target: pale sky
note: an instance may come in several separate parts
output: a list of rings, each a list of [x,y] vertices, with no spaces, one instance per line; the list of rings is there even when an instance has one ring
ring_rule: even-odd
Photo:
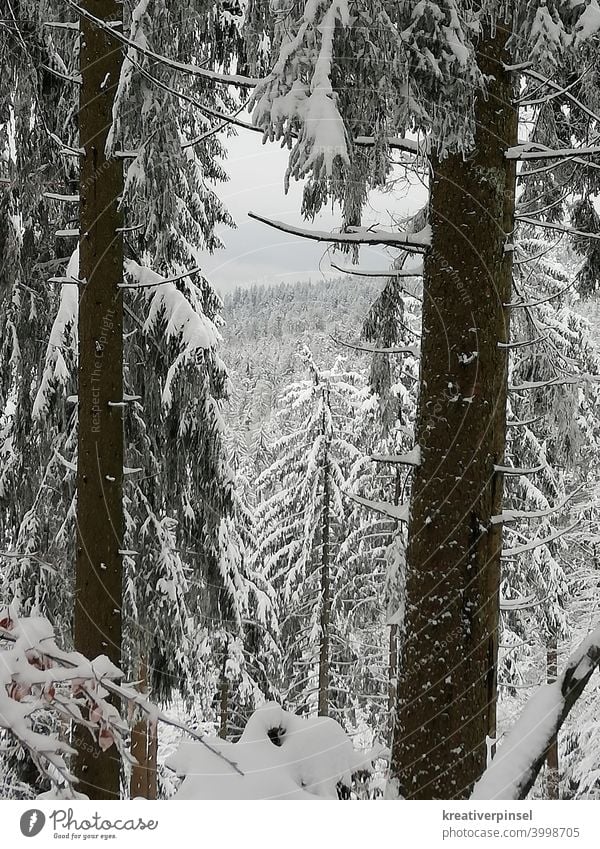
[[[223,228],[219,231],[227,249],[216,252],[212,257],[203,257],[202,268],[218,291],[225,291],[239,285],[255,283],[272,283],[335,277],[340,274],[331,268],[326,253],[327,245],[287,235],[248,218],[248,211],[312,229],[330,230],[340,226],[340,216],[324,212],[313,222],[303,222],[301,214],[302,183],[293,183],[286,197],[283,181],[289,151],[280,149],[279,143],[262,144],[261,135],[239,128],[239,136],[228,140],[229,156],[223,165],[230,176],[230,182],[217,186],[217,193],[226,205],[237,224],[237,230]],[[367,224],[378,223],[383,229],[391,226],[390,212],[401,215],[418,210],[425,201],[426,195],[422,186],[415,184],[408,196],[398,197],[388,194],[373,193],[364,219]],[[377,270],[389,268],[395,252],[384,247],[362,247],[360,267]],[[351,263],[348,257],[338,256],[336,262],[344,267]]]

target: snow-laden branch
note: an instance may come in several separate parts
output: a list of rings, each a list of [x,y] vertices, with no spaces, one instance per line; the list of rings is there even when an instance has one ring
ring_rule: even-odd
[[[393,455],[375,454],[371,455],[371,459],[376,462],[385,463],[395,465],[406,465],[415,467],[421,465],[421,450],[419,445],[415,445],[408,453],[400,455]]]
[[[557,530],[546,537],[540,539],[536,539],[517,547],[510,549],[503,549],[501,553],[501,559],[505,559],[512,558],[540,547],[547,545],[565,535],[575,529],[579,524],[579,520],[566,528]]]
[[[517,215],[515,219],[522,223],[563,233],[589,239],[600,240],[600,233],[588,232],[581,231],[566,225],[546,221],[529,217],[525,215]]]
[[[397,149],[412,154],[427,154],[427,147],[417,141],[400,137],[388,137],[383,141],[390,149]],[[374,137],[366,136],[356,136],[353,141],[356,146],[373,147],[378,142]]]
[[[549,338],[547,333],[546,335],[540,336],[530,340],[526,340],[517,342],[507,342],[509,343],[499,342],[497,343],[497,347],[501,349],[509,349],[507,350],[519,349],[533,346],[544,341]]]
[[[546,759],[548,750],[574,705],[600,662],[600,624],[583,642],[570,657],[562,674],[555,682],[541,686],[536,694],[529,700],[520,716],[506,736],[495,757],[475,786],[471,796],[471,800],[489,800],[493,799],[514,800],[524,799],[533,785],[540,770]]]
[[[557,292],[538,300],[526,302],[526,301],[504,303],[504,308],[514,309],[523,308],[528,309],[533,308],[559,298],[574,286],[576,282],[576,277],[574,277],[572,281]]]
[[[541,599],[534,595],[527,596],[520,596],[514,599],[510,599],[503,597],[500,598],[500,609],[504,611],[513,611],[529,609],[544,603],[547,599]]]
[[[509,476],[525,476],[534,474],[539,472],[546,468],[546,465],[542,464],[535,467],[524,468],[500,465],[494,465],[494,471],[501,474]]]
[[[92,22],[95,26],[109,33],[112,38],[127,46],[132,47],[138,52],[151,59],[175,70],[188,74],[202,77],[213,82],[233,85],[248,88],[253,88],[261,81],[257,78],[252,78],[240,75],[232,75],[219,73],[193,64],[179,62],[157,53],[128,38],[107,22],[97,17],[73,0],[65,1],[81,16]]]
[[[595,122],[600,122],[600,116],[584,104],[568,91],[568,87],[565,88],[527,65],[521,69],[525,75],[538,81],[552,89],[560,95],[566,98],[584,112],[590,118]]]
[[[524,420],[512,420],[506,422],[506,428],[515,427],[526,427],[531,425],[543,419],[543,416],[539,416]]]
[[[560,512],[583,488],[583,484],[568,494],[564,499],[554,506],[539,510],[533,511],[510,509],[503,510],[501,514],[492,516],[491,520],[492,524],[504,524],[520,520],[533,520],[546,517]],[[546,467],[540,466],[539,470]]]
[[[188,362],[194,362],[197,352],[216,347],[221,340],[218,330],[209,318],[195,309],[185,296],[176,286],[173,281],[181,278],[164,278],[156,272],[129,259],[124,262],[125,273],[133,282],[128,288],[140,289],[144,295],[151,289],[149,311],[142,329],[146,331],[159,326],[164,327],[164,334],[167,340],[172,339],[179,341],[179,352],[169,367],[162,395],[163,402],[168,408],[172,400],[172,384],[179,370]],[[183,276],[188,276],[191,272],[187,271]]]
[[[357,503],[367,508],[398,521],[408,522],[409,516],[409,502],[405,502],[401,504],[397,505],[391,502],[375,501],[363,498],[355,494],[346,491],[344,494]]]
[[[44,192],[43,195],[44,198],[55,200],[66,203],[79,203],[80,199],[79,194],[66,195],[58,193],[50,192]]]
[[[544,145],[534,142],[528,142],[509,148],[505,153],[505,157],[510,160],[517,160],[522,161],[566,158],[573,159],[584,156],[596,156],[600,155],[600,146],[592,146],[576,148],[572,148],[552,149]]]
[[[572,385],[583,382],[587,379],[592,379],[596,377],[592,375],[580,375],[569,377],[558,377],[543,381],[527,381],[523,383],[509,386],[509,392],[519,392],[535,390],[553,386],[568,385]]]
[[[42,774],[54,782],[59,778],[70,789],[77,780],[67,767],[64,756],[76,754],[76,750],[54,736],[35,732],[33,726],[35,714],[50,711],[88,729],[100,748],[106,750],[114,744],[123,758],[133,761],[125,741],[129,728],[115,707],[106,700],[109,695],[116,696],[141,710],[152,722],[161,721],[183,730],[222,761],[226,768],[240,775],[244,775],[236,764],[214,748],[203,736],[163,712],[133,687],[119,683],[124,674],[105,655],[90,661],[80,653],[63,651],[56,645],[53,629],[47,619],[40,617],[18,618],[5,610],[0,619],[0,726],[14,735],[28,752]],[[88,718],[83,715],[82,708],[87,708]]]
[[[365,345],[358,345],[341,340],[331,334],[330,337],[336,344],[356,351],[374,354],[384,354],[388,355],[395,354],[408,354],[418,358],[420,354],[420,348],[418,345],[406,346],[380,347]]]
[[[65,74],[50,66],[42,63],[40,63],[40,67],[52,75],[78,86],[82,86],[82,78],[80,74],[72,75]]]
[[[117,284],[117,288],[128,289],[146,289],[174,283],[201,271],[201,267],[197,267],[168,278],[163,278],[154,272],[155,277],[146,273],[145,277],[153,277],[147,282],[140,282],[129,284],[125,283]],[[147,272],[152,270],[146,268],[145,271]],[[141,265],[139,268],[143,268]]]
[[[421,261],[412,266],[405,267],[401,269],[391,269],[382,271],[368,270],[364,270],[339,266],[331,261],[331,267],[336,270],[344,274],[369,278],[400,278],[419,277],[423,276],[423,265]]]
[[[64,278],[57,278],[61,285],[59,307],[50,332],[40,384],[33,404],[32,415],[34,419],[40,419],[48,413],[50,397],[56,384],[65,387],[72,372],[63,353],[70,349],[74,358],[77,347],[77,323],[79,296],[78,285],[82,282],[78,279],[79,251],[77,247],[69,259]]]
[[[367,228],[351,227],[347,232],[339,233],[333,233],[325,231],[316,231],[308,230],[264,217],[252,212],[248,212],[249,217],[280,231],[319,242],[324,242],[346,244],[373,244],[404,248],[406,250],[424,251],[431,243],[431,229],[429,225],[417,233],[395,232]]]

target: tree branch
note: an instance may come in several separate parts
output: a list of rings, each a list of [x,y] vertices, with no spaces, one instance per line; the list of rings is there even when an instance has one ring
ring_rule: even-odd
[[[89,11],[72,0],[66,0],[67,4],[81,16],[89,20],[98,28],[110,33],[111,37],[132,48],[138,52],[166,66],[187,74],[203,77],[213,82],[248,88],[254,88],[261,80],[257,78],[251,78],[239,75],[233,75],[223,74],[194,65],[177,61],[155,52],[126,37],[110,24],[95,16]]]
[[[600,662],[600,624],[581,644],[571,656],[559,679],[540,687],[537,693],[529,700],[520,716],[508,733],[496,756],[475,786],[471,796],[471,800],[488,800],[492,799],[515,800],[525,799],[536,779],[546,759],[549,748]]]
[[[409,267],[400,269],[391,269],[386,271],[364,270],[353,268],[346,268],[331,262],[331,267],[340,272],[345,274],[363,277],[390,278],[396,278],[419,277],[423,275],[423,264],[419,263],[413,267]]]
[[[350,232],[340,233],[332,233],[324,231],[312,231],[267,218],[252,212],[248,212],[249,217],[280,231],[319,242],[324,242],[359,245],[364,244],[371,244],[384,245],[422,252],[429,246],[431,238],[430,227],[426,227],[417,233],[411,233],[369,230],[365,228],[350,228]]]

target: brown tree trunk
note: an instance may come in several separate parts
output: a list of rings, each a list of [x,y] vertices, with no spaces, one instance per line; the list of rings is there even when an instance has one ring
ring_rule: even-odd
[[[318,709],[318,716],[328,716],[329,710],[330,642],[331,598],[330,577],[330,490],[328,448],[328,443],[325,448],[325,461],[323,469],[323,501],[321,531],[321,587],[319,680]],[[323,400],[324,406],[328,405],[329,399],[327,385],[323,389]],[[326,425],[324,420],[323,429],[324,434]]]
[[[228,730],[228,713],[229,691],[229,683],[226,675],[226,671],[228,652],[228,647],[225,645],[223,660],[220,688],[220,725],[219,736],[226,741]]]
[[[141,719],[133,727],[131,731],[131,755],[136,758],[137,764],[133,765],[132,769],[130,785],[130,798],[148,798],[148,725],[146,719]]]
[[[147,788],[148,792],[147,799],[154,800],[158,798],[157,773],[158,775],[157,763],[158,741],[158,730],[156,721],[148,721],[148,739],[147,762],[148,767],[147,772]]]
[[[392,743],[395,721],[395,715],[397,700],[398,651],[398,626],[395,624],[390,625],[388,657],[389,676],[388,689],[388,740]]]
[[[106,160],[105,143],[112,120],[112,107],[122,61],[121,44],[81,16],[81,44],[80,63],[82,79],[79,114],[80,144],[83,150],[80,179],[80,243],[79,366],[79,432],[77,488],[77,541],[74,625],[75,647],[90,658],[105,654],[118,666],[121,661],[121,606],[123,527],[122,490],[123,460],[123,335],[122,290],[117,287],[122,280],[123,253],[119,201],[124,186],[120,160]],[[76,764],[80,790],[95,799],[119,798],[120,759],[114,746],[104,753],[97,749],[78,747],[75,739],[75,747],[81,749]],[[114,22],[122,18],[122,4],[113,0],[86,0],[85,7],[98,18]]]
[[[512,254],[504,248],[512,239],[516,166],[503,156],[507,148],[517,143],[517,114],[513,102],[514,87],[502,64],[507,28],[499,26],[494,36],[483,36],[478,48],[480,67],[490,77],[487,97],[479,96],[476,105],[476,134],[474,150],[465,160],[460,154],[433,162],[430,203],[432,246],[425,259],[420,390],[416,435],[423,459],[413,478],[407,562],[406,617],[399,674],[397,715],[388,795],[416,799],[466,798],[486,765],[486,735],[494,735],[501,529],[490,517],[501,512],[502,479],[493,466],[502,462],[505,440],[507,381],[507,350],[497,346],[509,336],[509,316],[504,304],[510,301]]]
[[[131,753],[135,758],[137,762],[132,768],[130,784],[130,798],[137,798],[156,799],[156,723],[149,722],[145,716],[133,725],[131,733]],[[143,656],[140,663],[140,682],[137,689],[142,693],[147,693],[147,662]]]
[[[397,624],[390,625],[389,642],[388,663],[389,671],[388,694],[388,738],[390,747],[393,741],[393,737],[396,718],[398,677],[399,657],[399,646],[400,630]],[[398,506],[400,502],[402,489],[402,473],[400,467],[397,467],[395,473],[394,497],[393,503]],[[398,532],[399,522],[395,522],[394,533]],[[390,542],[393,542],[393,535]]]
[[[546,764],[546,788],[547,798],[555,800],[560,799],[560,784],[559,761],[558,737],[556,734],[552,739],[548,748]],[[547,649],[547,682],[552,683],[557,680],[558,672],[558,650],[556,637],[552,635],[550,644]]]

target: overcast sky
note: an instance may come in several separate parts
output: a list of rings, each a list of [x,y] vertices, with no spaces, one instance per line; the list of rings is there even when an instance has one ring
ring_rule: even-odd
[[[248,218],[248,211],[309,228],[329,230],[340,226],[340,214],[323,213],[312,223],[303,222],[300,212],[303,184],[294,182],[285,196],[283,181],[289,152],[280,149],[278,142],[263,145],[261,135],[240,128],[239,135],[228,142],[229,155],[224,164],[231,181],[216,188],[237,224],[237,230],[225,228],[219,231],[226,244],[226,248],[203,260],[203,269],[216,288],[221,291],[253,283],[291,282],[340,275],[331,268],[325,252],[328,246],[284,234]],[[417,184],[405,198],[373,193],[364,223],[379,223],[384,229],[391,225],[390,213],[403,214],[417,210],[425,202],[425,191]],[[388,269],[395,253],[382,247],[364,247],[361,251],[361,268]],[[349,265],[349,258],[337,257],[338,264]]]

